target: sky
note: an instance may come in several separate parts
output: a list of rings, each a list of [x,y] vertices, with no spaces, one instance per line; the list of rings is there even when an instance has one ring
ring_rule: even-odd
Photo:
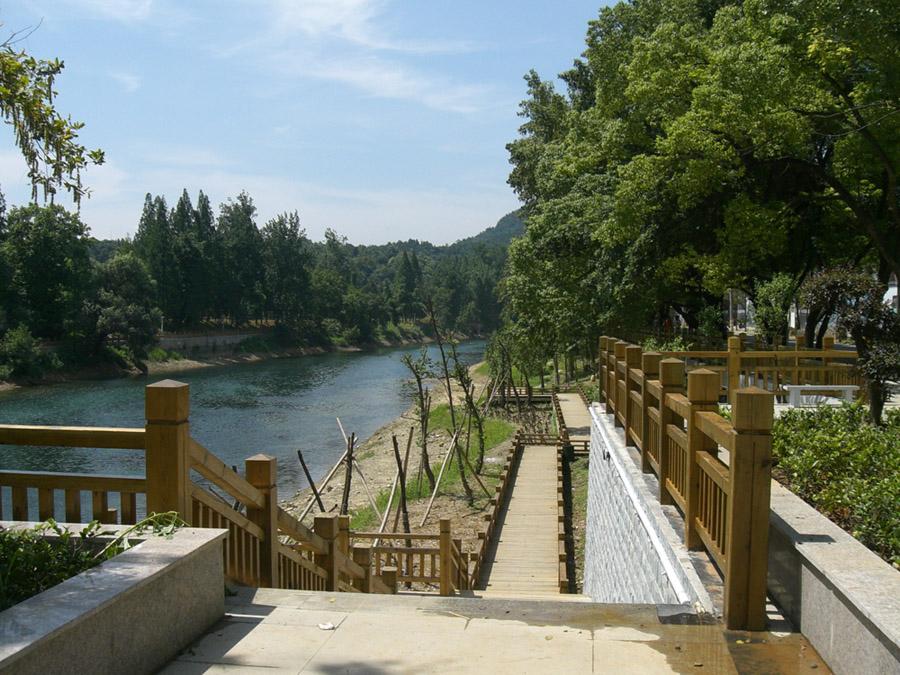
[[[163,194],[172,207],[185,187],[193,200],[202,189],[216,205],[246,190],[258,208],[258,225],[284,211],[298,211],[309,236],[319,240],[329,226],[353,243],[381,243],[412,238],[445,244],[477,233],[520,205],[506,182],[510,167],[505,145],[518,136],[518,105],[525,94],[524,76],[532,67],[547,79],[566,69],[583,50],[588,21],[597,16],[602,0],[78,0],[0,0],[0,20],[4,34],[36,27],[18,46],[38,58],[61,58],[66,66],[57,83],[57,109],[86,124],[79,137],[88,148],[103,148],[107,163],[84,171],[83,180],[92,192],[80,209],[96,238],[118,238],[135,233],[146,193]],[[9,125],[0,130],[0,185],[10,204],[23,204],[31,197],[26,171]]]

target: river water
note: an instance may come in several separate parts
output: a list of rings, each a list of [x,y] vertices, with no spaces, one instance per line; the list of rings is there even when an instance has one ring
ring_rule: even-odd
[[[238,465],[243,473],[244,459],[260,452],[278,457],[279,495],[286,498],[307,485],[295,453],[300,447],[314,478],[320,479],[338,459],[345,448],[335,418],[340,417],[346,431],[364,439],[407,409],[413,400],[414,386],[400,356],[406,353],[417,354],[418,346],[356,353],[332,353],[185,371],[165,375],[191,385],[191,435],[229,465]],[[70,383],[21,389],[0,394],[0,423],[142,427],[144,423],[144,386],[163,377]],[[143,451],[0,446],[0,469],[143,476]],[[471,364],[483,358],[484,341],[468,341],[457,347],[462,361]],[[431,358],[440,358],[436,347],[428,347]]]

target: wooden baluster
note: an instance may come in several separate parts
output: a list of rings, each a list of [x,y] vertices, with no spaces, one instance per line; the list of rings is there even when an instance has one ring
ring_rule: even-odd
[[[624,362],[625,358],[625,353],[628,343],[624,341],[617,341],[614,347],[614,359],[613,384],[614,388],[613,395],[615,416],[614,417],[614,424],[617,426],[623,426],[619,419],[620,415],[624,420],[624,413],[622,407],[623,403],[621,394],[619,370],[619,364]]]
[[[355,545],[352,548],[352,560],[361,566],[365,571],[363,578],[354,581],[354,586],[364,593],[371,593],[371,548],[367,546]]]
[[[74,488],[67,488],[65,491],[65,516],[66,522],[75,523],[81,522],[81,491]]]
[[[166,380],[147,386],[145,390],[147,514],[174,511],[190,525],[192,516],[190,491],[189,434],[189,385],[171,380]]]
[[[666,404],[666,398],[667,394],[682,393],[684,386],[684,378],[685,366],[683,361],[676,359],[669,358],[660,360],[660,376],[661,390],[659,408],[659,428],[657,452],[657,459],[659,467],[659,497],[660,503],[665,505],[674,503],[666,487],[670,462],[668,458],[668,425],[674,420],[674,416]]]
[[[12,520],[23,521],[29,520],[28,511],[28,497],[27,488],[20,486],[14,486],[11,488],[12,514]]]
[[[630,393],[637,390],[637,386],[631,378],[631,369],[640,369],[642,357],[642,349],[634,345],[630,345],[625,348],[625,361],[626,365],[625,374],[625,406],[623,411],[624,415],[625,441],[626,446],[636,446],[636,443],[632,436],[632,432],[637,428],[641,420],[640,411],[635,410]]]
[[[730,460],[730,494],[727,517],[725,587],[724,610],[727,628],[741,630],[764,630],[766,626],[766,593],[770,500],[772,427],[774,415],[774,397],[770,392],[754,387],[736,391],[733,412],[733,425],[737,434]]]
[[[447,518],[441,518],[440,523],[440,595],[445,596],[449,596],[453,594],[451,574],[450,550],[451,538],[451,521]]]
[[[39,520],[44,521],[51,518],[54,518],[54,492],[52,488],[38,488],[38,504]]]
[[[606,402],[607,392],[606,380],[607,372],[607,346],[608,336],[600,336],[598,343],[598,397],[598,401]]]
[[[717,411],[720,388],[720,377],[718,373],[707,369],[699,369],[688,374],[687,396],[690,402],[690,419],[686,420],[687,424],[687,444],[686,463],[684,535],[685,545],[690,549],[701,549],[703,545],[697,532],[696,519],[699,513],[700,467],[697,463],[697,457],[700,452],[707,452],[715,456],[719,447],[706,436],[700,432],[696,425],[696,414],[705,411]]]
[[[830,369],[826,367],[832,363],[832,359],[828,358],[823,358],[822,360],[823,366],[826,366],[823,375],[822,383],[827,385],[830,384],[839,384],[836,380],[835,373]],[[835,338],[829,335],[823,336],[822,347],[823,351],[830,351],[834,349]]]
[[[121,515],[122,524],[132,524],[136,523],[137,502],[135,493],[126,493],[120,493]]]
[[[314,532],[325,540],[327,552],[323,554],[316,554],[315,559],[316,564],[327,572],[325,586],[325,591],[336,591],[339,577],[336,553],[337,549],[338,524],[336,516],[320,515],[314,518]]]
[[[728,350],[727,361],[728,383],[728,403],[733,404],[734,398],[733,394],[740,386],[742,341],[740,336],[729,336],[727,346]]]
[[[639,423],[641,430],[641,468],[644,473],[650,473],[652,469],[649,459],[651,449],[649,409],[653,404],[654,397],[649,393],[647,385],[648,381],[658,379],[661,356],[658,352],[647,352],[642,355],[641,368],[643,375],[641,414]]]
[[[245,476],[247,481],[263,493],[264,501],[262,508],[247,506],[247,518],[263,529],[264,537],[259,543],[259,587],[280,588],[278,561],[278,535],[277,522],[278,506],[276,482],[277,478],[277,459],[263,454],[259,454],[245,460]]]

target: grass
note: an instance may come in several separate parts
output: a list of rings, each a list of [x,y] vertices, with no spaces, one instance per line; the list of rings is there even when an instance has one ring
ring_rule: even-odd
[[[588,470],[589,466],[587,457],[579,457],[570,463],[572,498],[572,518],[576,571],[578,588],[582,589],[584,562],[586,516],[588,489]]]
[[[485,443],[486,451],[494,448],[508,440],[514,433],[515,427],[504,420],[487,416],[485,420]],[[430,486],[424,475],[421,484],[417,483],[414,472],[418,466],[411,458],[409,473],[407,480],[407,498],[409,502],[429,498],[431,494]],[[462,490],[458,464],[455,459],[450,460],[441,482],[441,494],[462,495]],[[369,505],[351,512],[351,528],[357,530],[376,529],[380,523],[374,510]],[[429,429],[433,431],[442,430],[450,434],[450,412],[448,403],[433,408],[429,417]],[[489,491],[499,482],[500,466],[486,463],[479,476]],[[469,483],[476,497],[475,508],[481,508],[489,499],[474,480],[469,475]],[[381,512],[388,506],[389,490],[383,490],[376,495],[375,502]],[[470,461],[474,461],[474,457],[477,451],[477,441],[473,434],[469,455]],[[440,470],[440,463],[436,463],[431,466],[436,477]],[[395,508],[399,501],[399,489],[390,507]],[[461,408],[457,407],[457,420],[462,418]],[[432,458],[437,448],[432,444],[430,451]],[[443,453],[445,446],[440,448]]]
[[[184,359],[184,356],[180,352],[173,350],[167,350],[158,346],[149,350],[147,357],[147,360],[151,362],[158,362],[178,360]]]

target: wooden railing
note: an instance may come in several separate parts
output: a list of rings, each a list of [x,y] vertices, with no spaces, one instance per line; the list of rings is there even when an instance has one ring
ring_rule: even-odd
[[[731,402],[733,391],[741,387],[756,386],[780,396],[786,396],[785,385],[855,385],[860,387],[859,394],[864,394],[864,382],[856,368],[857,352],[834,349],[834,338],[828,336],[823,339],[823,349],[801,349],[798,344],[794,349],[772,350],[745,350],[741,336],[733,336],[728,339],[728,350],[684,351],[658,352],[662,358],[678,358],[685,362],[686,372],[699,368],[711,370],[720,375],[721,393]],[[618,391],[612,387],[613,379],[625,392],[624,370],[640,367],[641,348],[613,338],[603,337],[605,348],[600,351],[601,380],[602,390],[614,393],[613,399],[618,403]],[[627,361],[629,348],[637,361]],[[611,366],[614,359],[617,370]]]
[[[246,459],[243,477],[189,435],[189,386],[169,379],[146,387],[146,424],[144,428],[107,428],[0,425],[0,444],[51,447],[119,448],[143,451],[145,458],[145,477],[127,477],[46,472],[0,471],[0,491],[9,490],[10,515],[13,520],[29,520],[34,513],[40,519],[54,518],[66,522],[135,523],[142,513],[176,511],[188,525],[229,530],[223,552],[226,577],[246,585],[292,589],[362,592],[395,592],[396,578],[389,569],[381,576],[372,573],[369,547],[350,547],[349,516],[318,516],[311,530],[277,504],[277,459],[261,454]],[[455,561],[463,568],[463,558],[457,545]],[[4,501],[0,493],[0,520]],[[452,545],[446,557],[453,555]]]
[[[711,369],[697,369],[686,373],[685,362],[656,353],[641,353],[641,348],[603,337],[600,343],[600,395],[606,411],[623,430],[626,443],[640,450],[642,471],[656,473],[661,504],[674,504],[683,515],[685,545],[690,549],[705,549],[722,573],[725,584],[724,611],[729,629],[763,630],[766,622],[765,611],[771,469],[771,432],[774,415],[774,393],[755,386],[736,389],[730,393],[732,422],[718,414],[721,391],[721,374]]]

